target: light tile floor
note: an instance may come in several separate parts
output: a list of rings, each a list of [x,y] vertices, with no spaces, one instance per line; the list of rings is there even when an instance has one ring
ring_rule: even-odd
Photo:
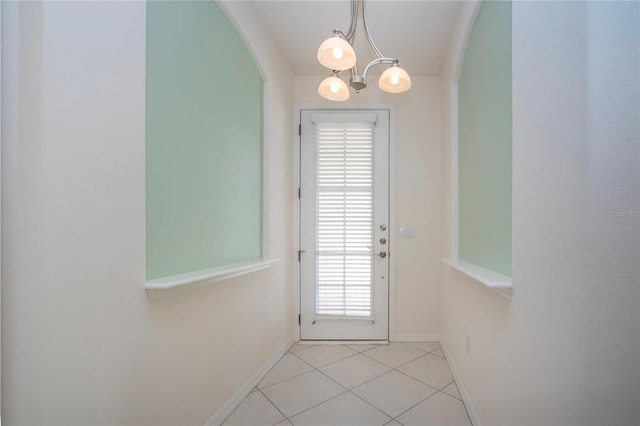
[[[420,343],[392,343],[388,345],[293,345],[256,387],[225,421],[222,425],[363,425],[470,425],[471,423],[444,355],[438,343],[424,342]]]

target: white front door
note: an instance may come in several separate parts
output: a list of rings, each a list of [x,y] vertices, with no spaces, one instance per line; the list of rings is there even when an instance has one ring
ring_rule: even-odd
[[[300,250],[301,340],[388,340],[389,239],[389,110],[301,110],[300,209]]]

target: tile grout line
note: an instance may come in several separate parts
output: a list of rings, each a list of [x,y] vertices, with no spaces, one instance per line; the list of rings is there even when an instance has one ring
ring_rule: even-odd
[[[393,367],[381,361],[377,360],[374,358],[370,356],[364,355],[366,356],[370,359],[371,359],[384,365],[394,370],[395,370],[398,368],[402,367],[407,364],[416,360],[423,357],[429,353],[423,352],[422,350],[423,354],[402,364],[397,367]]]
[[[440,390],[447,386],[448,386],[448,384],[446,385],[442,388],[440,389],[436,387],[421,380],[409,375],[409,374],[402,372],[404,371],[394,370],[397,372],[409,378],[427,386],[438,391],[442,391]],[[403,366],[406,365],[405,363]]]
[[[309,370],[304,372],[273,383],[269,385],[262,388],[259,387],[260,382],[256,387],[256,389],[262,390],[285,382],[291,379],[299,377],[309,373],[313,370]],[[306,364],[313,369],[316,368],[298,356],[297,358]],[[290,353],[290,354],[295,356],[295,354],[293,353],[288,352],[275,364],[277,365],[283,359],[286,354]],[[261,381],[265,379],[269,373],[266,374]],[[276,367],[274,365],[274,367],[272,369]]]
[[[364,385],[365,384],[375,380],[387,374],[393,370],[393,368],[385,364],[366,355],[364,353],[370,351],[377,348],[370,348],[366,350],[358,353],[358,354],[363,356],[385,367],[391,369],[383,373],[361,383],[348,390],[348,392],[380,412],[391,419],[387,424],[395,420],[392,417],[381,409],[365,399],[353,391],[355,389]]]
[[[325,403],[344,394],[349,392],[349,390],[344,386],[339,383],[332,378],[327,375],[318,368],[314,366],[311,367],[315,368],[313,369],[323,375],[344,389],[345,389],[345,392],[342,392],[330,398],[312,406],[290,417],[293,417],[303,413],[315,407]],[[286,419],[289,420],[289,418]],[[326,364],[329,365],[331,364]]]
[[[394,421],[393,417],[388,414],[381,409],[357,394],[351,390],[349,390],[349,392],[359,399],[361,400],[372,407],[391,419],[389,422],[385,423],[385,425],[392,421]],[[358,385],[357,387],[361,386],[362,385]],[[382,376],[377,376],[380,377]],[[376,379],[371,379],[374,380]]]
[[[442,348],[438,342],[439,347],[429,352],[425,352],[425,354],[394,369],[396,371],[410,378],[418,381],[436,390],[436,392],[432,394],[423,400],[412,407],[406,410],[393,419],[395,421],[401,424],[403,424],[396,419],[401,416],[423,402],[437,394],[442,393],[455,399],[461,402],[469,420],[472,425],[470,418],[467,408],[463,401],[456,397],[447,393],[442,390],[453,383],[455,383],[455,379],[451,382],[443,387],[442,389],[438,389],[406,374],[401,371],[398,371],[397,368],[399,368],[425,356],[427,354],[432,355],[444,360],[447,364],[447,367],[451,373],[451,368],[446,358],[432,353]],[[407,345],[419,350],[412,345]]]
[[[316,370],[346,390],[346,391],[334,396],[325,401],[319,403],[299,413],[295,414],[296,416],[338,397],[348,393],[353,395],[388,417],[393,421],[394,419],[385,412],[368,401],[367,401],[352,391],[354,389],[378,378],[388,373],[393,370],[387,371],[350,389],[335,380],[322,371],[320,369],[359,355],[364,355],[364,353],[375,348],[371,348],[361,352],[357,352],[354,354],[320,367],[311,366]],[[392,368],[381,362],[368,357],[366,357],[388,368]],[[289,421],[290,417],[286,419]]]
[[[366,403],[391,419],[390,421],[394,421],[394,418],[382,410],[353,392],[352,390],[387,374],[392,371],[394,371],[394,368],[383,363],[368,356],[363,353],[376,348],[371,348],[361,352],[355,351],[356,353],[330,363],[319,367],[315,367],[305,360],[299,357],[303,361],[309,365],[314,369],[344,389],[345,391],[306,409],[289,417],[285,417],[287,421],[291,422],[291,418],[301,414],[305,412],[345,394],[349,393]],[[358,355],[363,355],[371,360],[380,364],[390,369],[391,370],[385,372],[358,385],[350,389],[335,380],[322,371],[320,369],[340,362]],[[417,359],[425,355],[421,355]],[[309,372],[301,374],[301,375],[309,373]],[[344,347],[348,347],[346,344]]]
[[[448,384],[444,387],[443,387],[441,391],[446,394],[460,401],[462,401],[462,399],[443,390],[452,384],[455,384],[455,379],[450,383]],[[456,385],[456,390],[457,388],[457,383]],[[458,392],[459,394],[459,391]]]
[[[424,402],[429,399],[441,392],[442,391],[437,390],[437,391],[420,401],[406,410],[396,416],[393,420],[397,421],[397,422],[403,424],[398,420],[397,419],[406,413]]]
[[[333,396],[326,400],[320,402],[301,411],[294,414],[290,417],[286,418],[290,423],[291,422],[291,418],[295,417],[308,411],[312,409],[328,402],[334,399],[346,394],[350,392],[349,390],[345,390],[345,391]]]
[[[258,393],[259,391],[268,402],[284,417],[287,422],[291,423],[288,418],[277,406],[274,402],[263,393],[261,389],[258,389]],[[278,422],[281,423],[282,421]]]
[[[346,345],[340,345],[355,352],[345,357],[317,367],[299,356],[297,352],[306,350],[309,348],[303,348],[292,352],[290,347],[277,363],[265,375],[264,379],[287,354],[291,354],[311,368],[311,370],[295,375],[271,384],[263,388],[255,387],[254,391],[258,391],[284,418],[287,423],[294,424],[290,419],[312,409],[344,395],[350,394],[391,419],[385,425],[395,421],[400,424],[403,424],[396,419],[440,392],[441,393],[462,402],[468,418],[469,416],[466,406],[459,398],[444,391],[444,389],[452,384],[456,385],[455,378],[450,382],[440,389],[398,370],[406,365],[425,357],[427,354],[445,360],[450,371],[449,364],[445,357],[432,353],[441,349],[440,345],[432,350],[427,351],[404,342],[396,342],[406,347],[420,351],[421,355],[402,364],[396,367],[392,367],[366,353],[382,346],[376,345],[363,351],[359,351]],[[391,416],[381,409],[357,394],[354,390],[383,376],[392,372],[395,371],[406,377],[435,390],[435,392],[410,407],[394,417]],[[266,395],[262,390],[302,376],[316,371],[330,380],[344,390],[344,391],[290,416],[285,415],[277,405],[270,399]],[[355,356],[362,355],[370,360],[379,364],[389,370],[355,386],[349,388],[331,377],[320,369],[339,363]],[[236,411],[240,405],[232,411],[232,413],[224,419],[225,423]],[[316,345],[311,345],[310,348]]]
[[[330,363],[319,367],[313,365],[299,356],[294,352],[287,351],[283,356],[278,362],[279,363],[285,355],[290,354],[294,356],[306,364],[313,369],[319,370],[319,368],[323,368],[328,366],[342,361],[349,358],[354,357],[361,353],[356,353],[352,355],[347,356],[347,357]],[[283,380],[274,383],[264,387],[265,389],[280,383],[282,383],[293,378],[301,376],[312,371],[308,371],[295,375]],[[276,366],[274,365],[269,372]]]
[[[360,354],[359,352],[355,352],[357,353],[348,356],[344,358],[328,363],[328,364],[317,367],[313,365],[309,362],[298,356],[294,353],[291,354],[295,355],[313,368],[317,369],[326,367],[327,366],[343,361],[345,359],[350,358],[356,356]],[[343,346],[346,347],[346,345]]]
[[[347,388],[320,370],[319,368],[312,365],[309,362],[299,357],[298,358],[309,365],[316,371],[323,375],[344,389],[345,391],[338,394],[326,400],[320,402],[300,412],[295,414],[290,417],[285,416],[286,420],[291,423],[290,418],[294,417],[307,411],[313,408],[318,406],[347,393],[350,392]],[[324,367],[351,357],[359,354],[357,351],[356,354],[351,355],[341,360],[330,363],[321,367]],[[308,372],[303,374],[310,373]]]
[[[391,371],[395,371],[407,377],[408,378],[416,381],[435,390],[435,392],[425,398],[401,413],[397,416],[392,418],[392,421],[395,421],[401,424],[397,419],[398,418],[418,405],[437,394],[442,393],[459,401],[459,399],[452,395],[450,395],[442,390],[453,383],[455,383],[455,379],[439,389],[418,379],[398,370],[404,366],[428,355],[434,356],[447,362],[447,367],[450,371],[447,360],[444,358],[432,353],[433,352],[441,349],[439,343],[437,348],[429,352],[405,343],[403,343],[404,345],[421,351],[423,354],[395,368],[384,363],[369,356],[366,356],[372,360],[380,363],[391,369],[388,371],[353,388],[352,390],[385,375],[390,373]],[[391,418],[387,413],[370,403],[369,404]],[[359,397],[355,392],[351,392],[367,403],[369,402]],[[466,408],[463,403],[463,405],[468,416]]]
[[[284,416],[286,421],[292,423],[290,419],[330,400],[335,398],[348,392],[349,390],[333,379],[325,374],[316,367],[311,364],[307,361],[296,355],[296,353],[288,350],[278,362],[279,363],[282,359],[288,353],[294,356],[312,368],[311,370],[305,372],[288,378],[272,384],[263,388],[265,389],[285,382],[292,379],[297,378],[302,376],[313,372],[314,370],[318,372],[331,380],[337,384],[345,390],[345,391],[319,403],[307,408],[300,412],[296,413],[289,417],[284,414],[276,404],[263,393],[261,389],[256,386],[256,388],[278,411],[278,412]],[[346,358],[357,355],[358,354],[352,355]],[[276,367],[274,366],[272,369]]]
[[[422,352],[423,354],[414,359],[408,361],[394,368],[384,363],[369,356],[366,357],[381,364],[391,369],[390,370],[355,387],[352,389],[355,389],[378,378],[390,373],[394,371],[433,389],[437,390],[436,391],[395,417],[390,416],[389,414],[360,397],[354,391],[352,393],[375,408],[382,412],[389,417],[392,417],[391,421],[395,421],[401,424],[403,424],[396,419],[399,417],[439,392],[440,390],[413,377],[399,370],[398,369],[408,364],[426,356],[426,355],[431,353],[407,344],[400,342],[402,344]],[[450,383],[443,387],[443,389],[450,384]],[[433,350],[441,349],[439,347]]]

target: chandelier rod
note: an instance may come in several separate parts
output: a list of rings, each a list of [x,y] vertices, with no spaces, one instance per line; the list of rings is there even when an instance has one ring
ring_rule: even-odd
[[[390,58],[380,57],[371,61],[365,68],[361,76],[363,79],[366,78],[366,75],[368,71],[372,66],[383,63],[390,64],[394,65],[399,63],[399,60],[395,58]]]
[[[357,27],[357,18],[359,11],[359,6],[357,0],[351,0],[351,21],[349,29],[345,37],[350,43],[353,43]]]
[[[362,1],[362,6],[363,24],[366,36],[370,46],[378,58],[384,58],[384,56],[378,48],[373,39],[368,28],[366,15],[365,4],[364,0],[351,0],[354,2]]]

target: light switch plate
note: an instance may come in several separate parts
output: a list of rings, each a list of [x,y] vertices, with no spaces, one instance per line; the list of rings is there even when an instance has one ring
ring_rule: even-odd
[[[414,227],[406,226],[402,226],[399,233],[401,239],[411,239],[416,238],[416,231]]]

